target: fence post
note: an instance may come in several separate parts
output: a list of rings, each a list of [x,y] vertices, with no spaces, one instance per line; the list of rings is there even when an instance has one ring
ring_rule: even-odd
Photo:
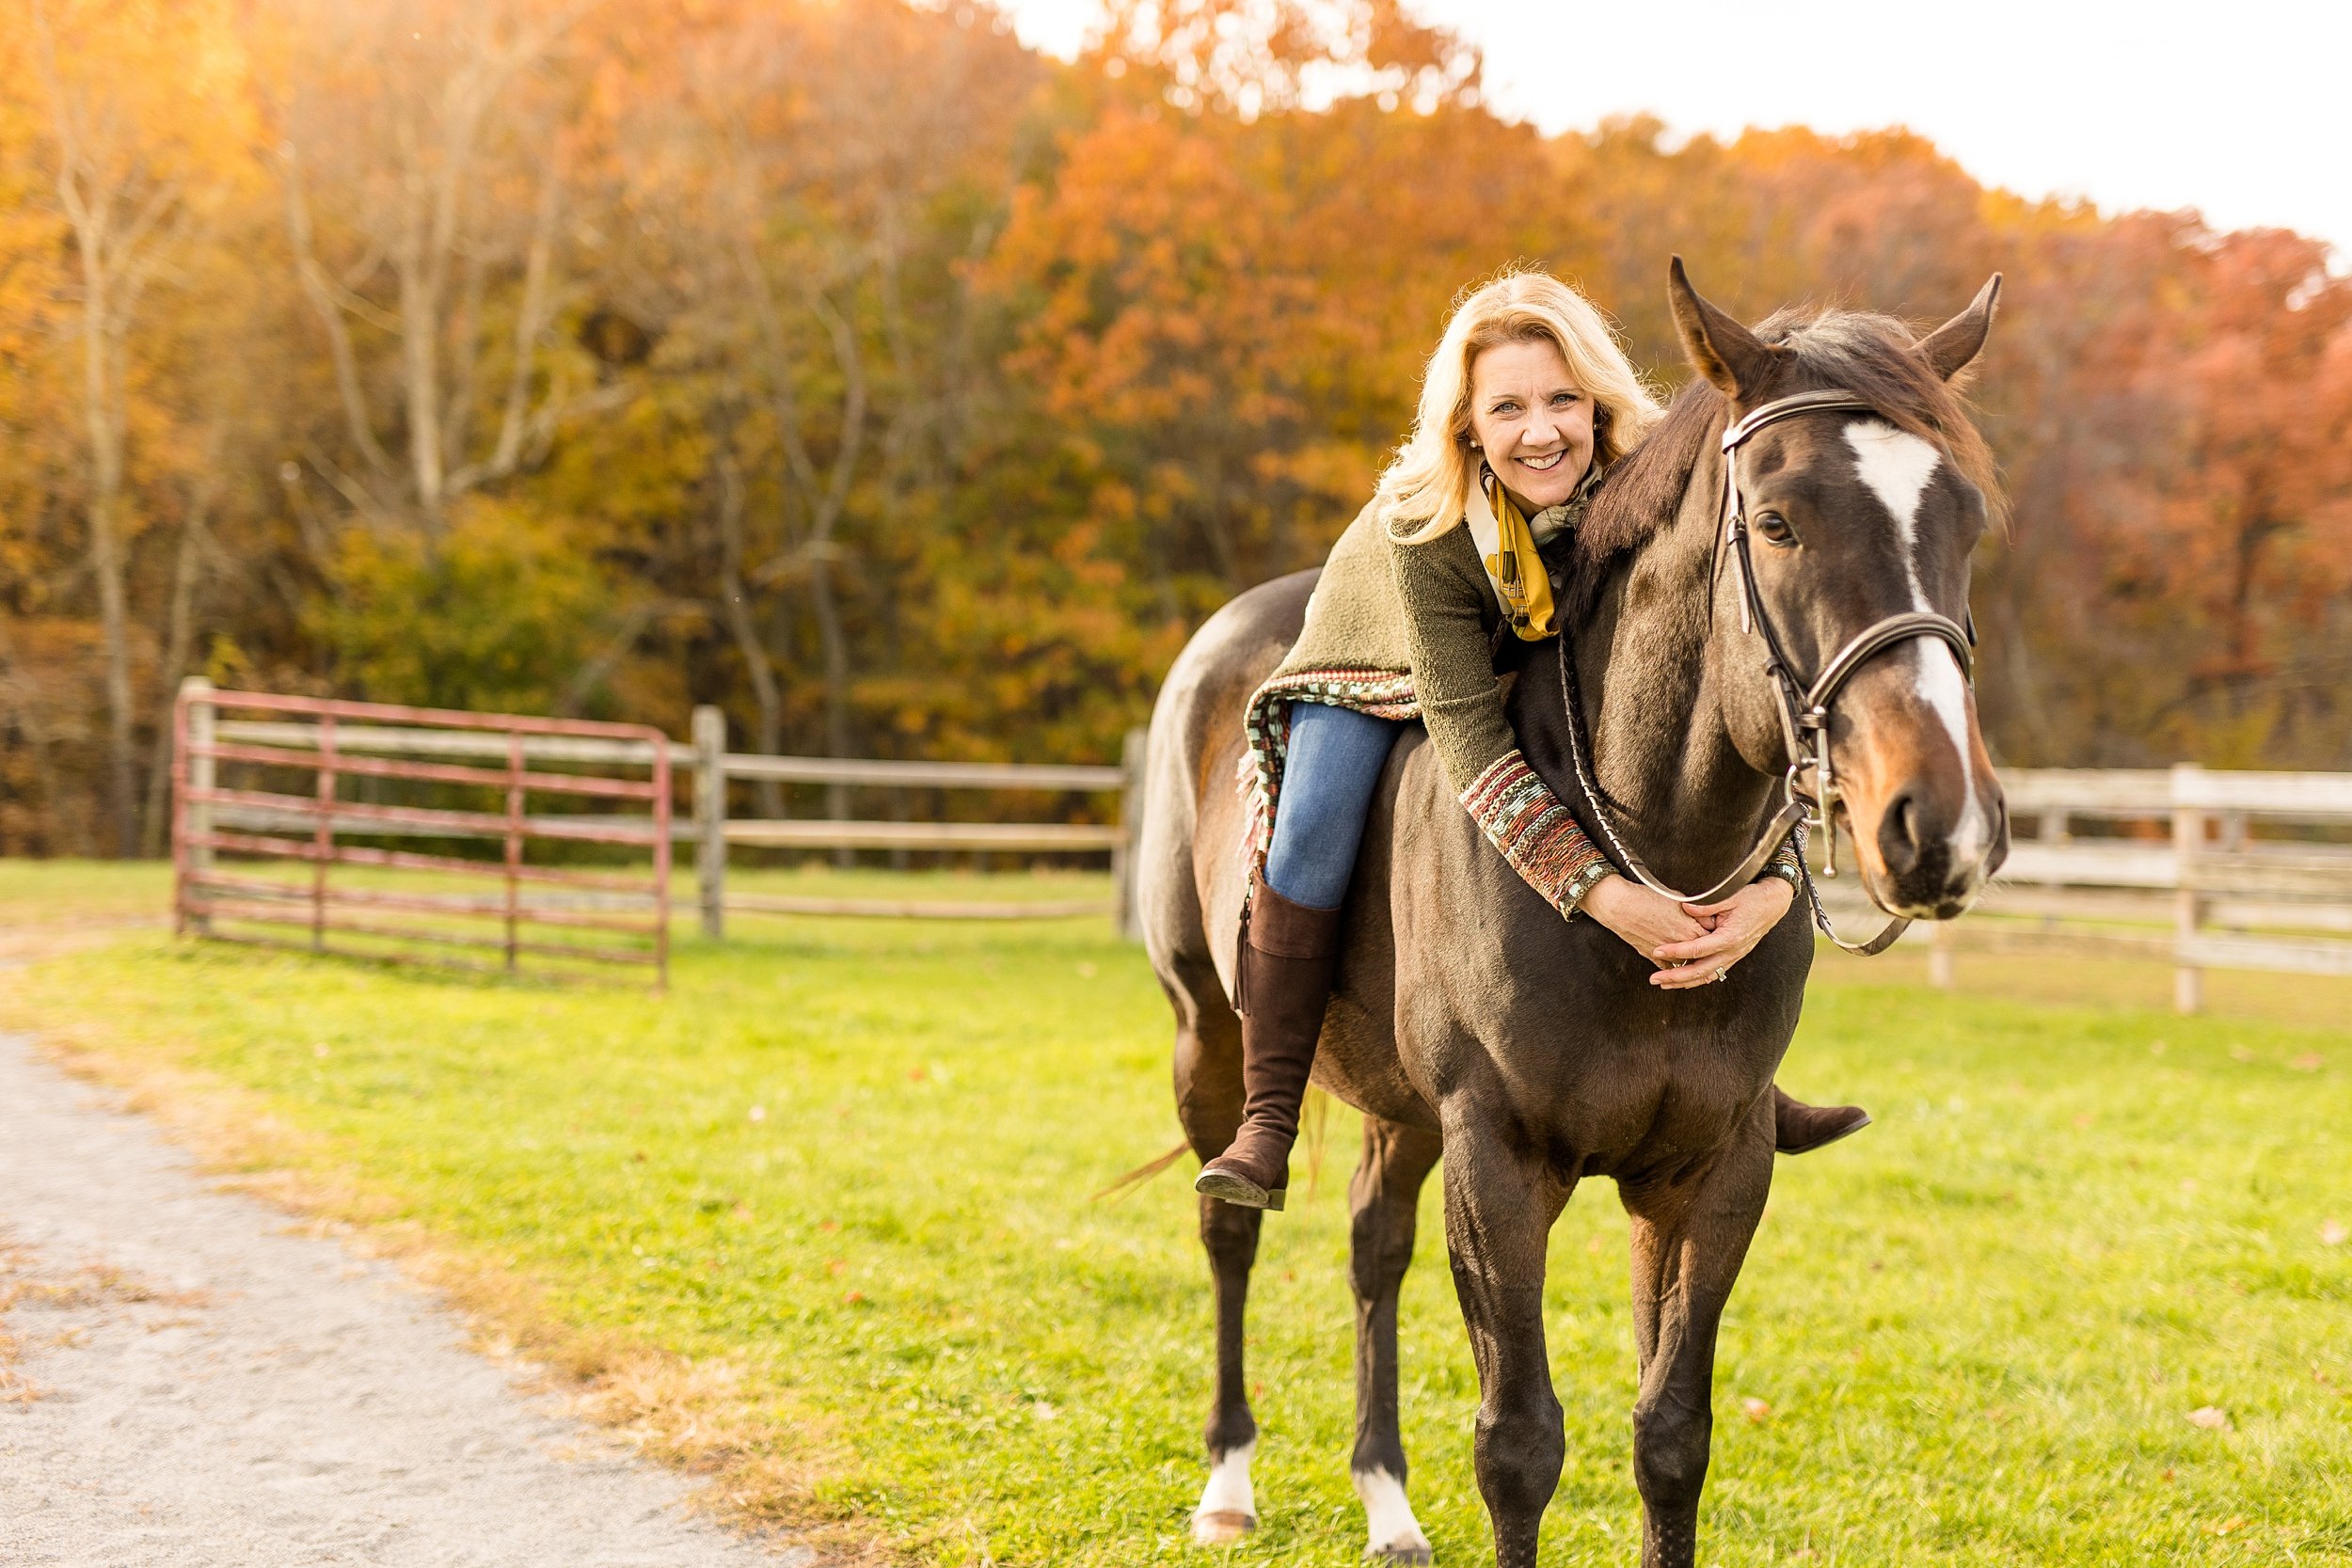
[[[2197,938],[2201,919],[2201,903],[2196,885],[2196,860],[2203,850],[2206,815],[2195,806],[2184,803],[2191,783],[2202,770],[2195,764],[2177,764],[2172,770],[2172,824],[2176,868],[2176,956],[2174,999],[2176,1012],[2185,1015],[2201,1012],[2203,1000],[2202,969],[2188,961],[2187,947]]]
[[[1931,985],[1940,990],[1950,990],[1956,989],[1956,933],[1954,921],[1944,920],[1935,922],[1931,928],[1931,949],[1929,957],[1929,976]]]
[[[1120,766],[1125,778],[1121,787],[1120,826],[1123,832],[1112,856],[1116,925],[1120,936],[1128,941],[1141,941],[1141,923],[1135,892],[1136,871],[1138,862],[1143,816],[1149,733],[1142,727],[1129,729],[1123,737]]]
[[[187,754],[180,762],[191,799],[186,801],[180,818],[185,836],[182,875],[184,883],[180,900],[182,909],[215,863],[211,838],[214,829],[214,811],[207,795],[216,784],[216,760],[212,752],[216,739],[216,706],[212,698],[215,684],[204,676],[187,676],[180,687],[186,707],[185,743]],[[199,913],[188,916],[187,925],[199,934],[210,933],[210,916]]]
[[[691,720],[691,740],[694,756],[693,817],[696,832],[696,877],[702,934],[714,941],[723,936],[723,910],[726,858],[725,826],[726,818],[725,729],[723,713],[718,706],[705,705],[694,707]]]

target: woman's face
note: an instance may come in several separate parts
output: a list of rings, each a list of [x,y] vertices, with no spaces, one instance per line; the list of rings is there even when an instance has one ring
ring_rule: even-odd
[[[1574,377],[1557,344],[1548,338],[1502,343],[1477,353],[1471,363],[1470,437],[1506,490],[1530,512],[1566,501],[1590,466],[1594,444],[1593,403]]]

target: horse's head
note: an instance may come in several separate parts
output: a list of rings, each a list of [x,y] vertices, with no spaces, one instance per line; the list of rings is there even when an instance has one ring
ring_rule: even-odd
[[[1820,408],[1769,420],[1742,442],[1733,462],[1760,619],[1748,613],[1740,551],[1732,548],[1715,582],[1715,672],[1734,741],[1751,765],[1777,773],[1788,765],[1768,632],[1776,634],[1797,689],[1811,688],[1840,653],[1889,618],[1922,614],[1966,626],[1971,553],[1986,525],[1991,467],[1982,442],[1947,383],[1978,355],[1992,325],[1998,277],[1960,315],[1921,340],[1889,318],[1842,311],[1776,317],[1752,332],[1692,290],[1677,257],[1672,268],[1672,302],[1692,364],[1730,401],[1730,421],[1803,392],[1840,390],[1873,409]],[[2008,853],[2008,813],[1982,738],[1962,656],[1936,636],[1905,635],[1864,657],[1827,703],[1825,741],[1869,894],[1889,913],[1947,919],[1965,909]]]

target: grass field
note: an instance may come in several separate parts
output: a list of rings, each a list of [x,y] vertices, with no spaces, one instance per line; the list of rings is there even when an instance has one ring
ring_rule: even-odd
[[[721,1443],[700,1450],[772,1478],[753,1500],[779,1516],[827,1521],[922,1562],[1111,1565],[1185,1560],[1211,1354],[1205,1278],[1183,1165],[1121,1203],[1089,1201],[1103,1182],[1171,1145],[1165,1007],[1141,957],[1089,920],[1019,926],[747,920],[724,947],[682,942],[669,997],[439,978],[174,942],[151,927],[51,952],[0,983],[0,1022],[269,1121],[246,1156],[287,1164],[314,1198],[387,1231],[433,1238],[461,1264],[521,1283],[557,1338],[670,1352]],[[1796,1091],[1865,1101],[1879,1124],[1851,1143],[1781,1166],[1768,1218],[1724,1323],[1703,1560],[1715,1564],[2144,1564],[2352,1561],[2352,992],[2256,979],[2234,1014],[2185,1021],[2120,1004],[2164,997],[2162,973],[1973,958],[1968,982],[2031,999],[1927,990],[1900,958],[1824,969],[1784,1079]],[[1343,1471],[1351,1420],[1343,1186],[1357,1136],[1340,1113],[1314,1195],[1268,1225],[1251,1310],[1263,1527],[1232,1561],[1355,1562],[1361,1523]],[[1619,1211],[1599,1181],[1581,1192],[1554,1235],[1549,1327],[1570,1456],[1547,1528],[1548,1564],[1632,1563],[1639,1536],[1628,1452],[1633,1375]],[[1487,1533],[1468,1465],[1475,1386],[1444,1266],[1434,1181],[1404,1306],[1406,1437],[1417,1506],[1443,1563],[1484,1560]],[[153,870],[0,865],[0,925],[24,929],[161,905]]]

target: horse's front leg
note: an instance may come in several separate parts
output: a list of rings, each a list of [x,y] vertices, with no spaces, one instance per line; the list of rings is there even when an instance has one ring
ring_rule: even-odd
[[[1763,1096],[1728,1143],[1703,1165],[1671,1180],[1621,1183],[1621,1196],[1631,1221],[1632,1307],[1642,1378],[1634,1413],[1634,1473],[1645,1508],[1644,1568],[1693,1568],[1698,1507],[1709,1459],[1713,1362],[1720,1318],[1763,1211],[1772,1171],[1773,1120],[1770,1095]]]
[[[1573,1187],[1538,1160],[1513,1151],[1505,1132],[1471,1105],[1444,1119],[1445,1212],[1450,1259],[1482,1388],[1473,1447],[1476,1478],[1494,1528],[1498,1568],[1534,1568],[1542,1513],[1555,1492],[1565,1455],[1563,1413],[1550,1382],[1542,1316],[1548,1233]]]
[[[1432,1549],[1406,1497],[1406,1466],[1401,1442],[1398,1393],[1397,1312],[1399,1290],[1414,1248],[1419,1194],[1442,1149],[1437,1135],[1366,1117],[1364,1151],[1349,1189],[1352,1215],[1351,1279],[1357,1306],[1357,1427],[1350,1471],[1367,1513],[1367,1559],[1396,1563],[1429,1563]]]

